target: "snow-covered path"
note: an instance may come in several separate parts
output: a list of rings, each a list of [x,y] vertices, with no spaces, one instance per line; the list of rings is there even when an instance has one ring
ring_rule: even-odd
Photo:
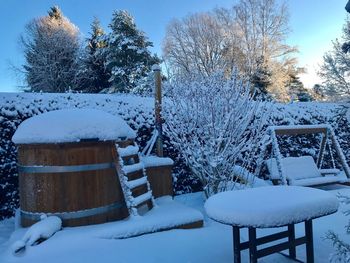
[[[232,262],[232,234],[231,227],[219,224],[210,220],[206,217],[204,227],[200,229],[184,230],[173,230],[121,240],[87,237],[81,238],[85,235],[74,235],[69,231],[62,231],[57,233],[50,239],[37,246],[29,248],[22,256],[11,256],[9,249],[10,245],[16,240],[20,238],[23,231],[16,231],[9,241],[5,241],[14,228],[14,220],[5,220],[0,223],[0,262],[72,262],[77,263],[82,262],[86,263],[93,262],[185,262]],[[345,209],[342,205],[337,213],[329,216],[314,220],[314,231],[315,263],[329,262],[329,256],[333,249],[331,243],[323,238],[328,230],[333,230],[349,243],[350,237],[345,235],[344,227],[348,220],[341,212]],[[178,196],[176,199],[203,212],[203,197],[201,192],[187,195]],[[275,254],[261,259],[259,262],[294,262],[279,254]],[[335,195],[339,192],[345,194],[350,194],[350,187],[333,186],[328,188]],[[305,251],[304,246],[298,246],[297,255],[299,259],[305,260]],[[303,235],[303,225],[299,224],[296,231],[297,236]],[[279,229],[258,230],[258,233],[270,233]],[[248,262],[247,250],[243,254],[243,262]],[[243,234],[242,239],[246,240],[247,236]]]

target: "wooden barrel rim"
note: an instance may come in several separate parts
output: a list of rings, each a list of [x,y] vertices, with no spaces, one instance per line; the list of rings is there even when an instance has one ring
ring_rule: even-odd
[[[40,220],[41,215],[46,214],[44,215],[51,216],[57,216],[61,218],[63,220],[73,219],[77,219],[92,216],[106,213],[112,210],[125,207],[125,204],[124,204],[120,202],[116,202],[114,203],[109,205],[93,208],[76,211],[62,212],[52,213],[38,212],[34,212],[26,211],[21,209],[20,211],[21,213],[21,217],[23,217],[30,220]]]

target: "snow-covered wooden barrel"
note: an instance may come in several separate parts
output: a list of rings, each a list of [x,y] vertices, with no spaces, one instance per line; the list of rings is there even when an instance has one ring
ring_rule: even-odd
[[[112,151],[116,141],[135,139],[136,134],[122,119],[102,111],[86,109],[84,110],[75,109],[48,112],[28,119],[19,126],[13,138],[18,147],[18,161],[21,220],[22,226],[28,226],[38,221],[43,213],[57,216],[61,218],[64,226],[76,226],[101,223],[126,218],[128,214],[119,181],[113,163]]]
[[[153,156],[148,156],[146,157],[142,157],[142,161],[144,165],[148,179],[150,183],[154,197],[159,197],[168,195],[173,196],[173,187],[172,172],[172,168],[174,163],[172,159],[168,158]]]

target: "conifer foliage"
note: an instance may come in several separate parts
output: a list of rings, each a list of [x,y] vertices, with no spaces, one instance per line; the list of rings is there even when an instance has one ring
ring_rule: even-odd
[[[132,16],[126,11],[118,11],[120,10],[114,12],[110,26],[111,31],[106,38],[108,43],[107,47],[105,50],[107,71],[108,69],[111,73],[110,81],[111,85],[109,92],[128,92],[136,86],[139,80],[146,76],[148,72],[150,72],[152,64],[159,63],[159,60],[156,56],[152,55],[148,49],[154,45],[150,42],[142,31],[138,30]]]
[[[84,92],[91,93],[97,93],[109,87],[109,82],[110,74],[105,67],[106,58],[103,51],[107,46],[106,36],[104,31],[100,24],[100,22],[96,17],[91,24],[91,29],[90,36],[87,40],[85,50],[83,51],[80,66],[81,66],[78,75],[79,81],[79,85],[78,89]]]

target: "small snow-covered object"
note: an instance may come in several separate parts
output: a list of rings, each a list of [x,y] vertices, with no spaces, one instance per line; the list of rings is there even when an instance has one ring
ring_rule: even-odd
[[[14,143],[19,144],[42,143],[52,143],[75,142],[86,140],[96,139],[101,141],[110,140],[117,140],[121,138],[128,138],[132,139],[136,137],[135,131],[130,128],[122,118],[100,110],[90,109],[67,109],[63,110],[58,110],[45,113],[32,117],[22,122],[16,131],[12,139]]]
[[[12,252],[14,255],[18,255],[24,252],[25,250],[26,245],[24,241],[23,240],[19,240],[15,242],[14,242],[11,247]]]
[[[20,252],[24,251],[26,246],[32,246],[37,244],[44,240],[49,238],[58,231],[62,229],[62,221],[59,217],[55,216],[51,216],[47,217],[46,215],[42,215],[41,220],[30,227],[29,228],[21,240],[15,242],[12,246],[12,253],[17,254]]]
[[[242,190],[223,192],[212,196],[205,202],[205,209],[209,217],[221,223],[238,226],[247,227],[265,228],[283,226],[297,223],[331,214],[338,210],[339,203],[336,197],[327,191],[307,187],[293,186],[267,186],[265,187],[253,188]]]
[[[174,161],[170,158],[166,157],[150,156],[143,156],[142,158],[141,156],[141,161],[142,161],[145,167],[152,167],[165,166],[169,166],[174,164]]]

